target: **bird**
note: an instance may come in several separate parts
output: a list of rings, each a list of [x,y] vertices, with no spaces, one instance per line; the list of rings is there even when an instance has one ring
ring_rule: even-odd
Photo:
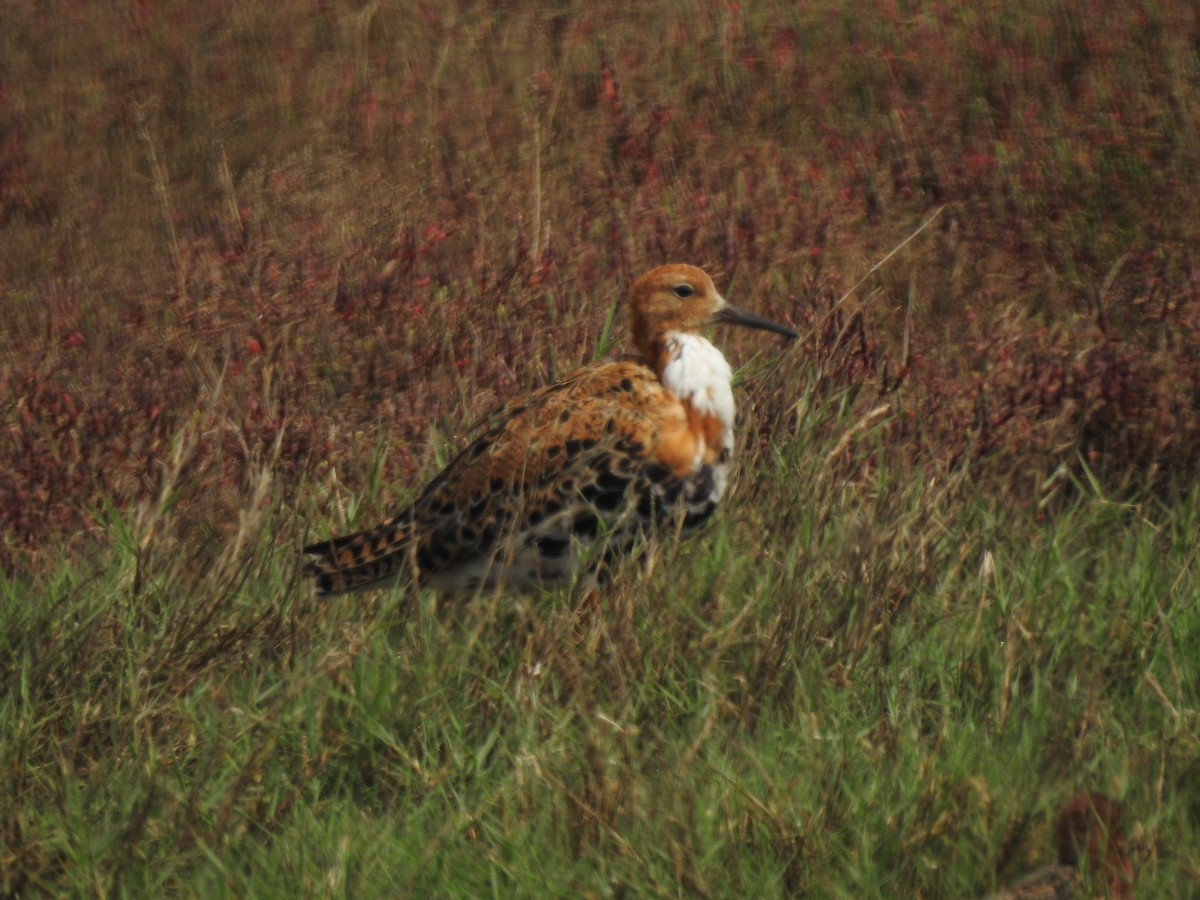
[[[1133,867],[1125,849],[1125,836],[1121,823],[1123,810],[1117,801],[1097,792],[1081,792],[1065,804],[1060,811],[1055,834],[1059,864],[1035,871],[992,896],[988,900],[1071,900],[1095,895],[1087,890],[1088,882],[1104,891],[1103,896],[1114,898],[1132,897]]]
[[[405,578],[443,593],[495,592],[517,594],[566,585],[587,566],[600,573],[652,531],[689,535],[710,518],[725,492],[734,443],[735,406],[730,363],[700,330],[722,322],[798,339],[797,331],[727,303],[704,269],[674,263],[655,268],[633,282],[628,301],[633,353],[585,365],[562,379],[501,408],[483,433],[431,480],[411,504],[376,527],[306,546],[304,571],[321,597],[386,586]]]

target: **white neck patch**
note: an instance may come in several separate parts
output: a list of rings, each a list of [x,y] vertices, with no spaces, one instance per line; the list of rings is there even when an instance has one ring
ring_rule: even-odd
[[[732,430],[735,414],[735,405],[732,390],[732,369],[719,350],[705,338],[692,333],[667,333],[665,344],[669,360],[662,374],[663,384],[681,399],[686,401],[700,414],[718,419],[724,425],[724,440],[727,449],[732,449]]]

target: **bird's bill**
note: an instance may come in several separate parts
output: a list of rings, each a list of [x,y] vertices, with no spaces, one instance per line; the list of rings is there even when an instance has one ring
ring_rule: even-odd
[[[730,304],[726,303],[714,316],[714,321],[768,331],[794,339],[800,336],[792,329],[752,313],[748,312]]]

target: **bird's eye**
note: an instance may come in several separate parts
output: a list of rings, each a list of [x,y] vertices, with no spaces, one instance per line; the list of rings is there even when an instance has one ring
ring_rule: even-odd
[[[693,287],[686,283],[684,283],[677,286],[673,289],[673,293],[678,297],[682,299],[688,298],[694,295],[695,291]]]

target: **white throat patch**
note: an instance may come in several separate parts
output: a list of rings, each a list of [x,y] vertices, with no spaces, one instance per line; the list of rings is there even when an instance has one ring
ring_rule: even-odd
[[[698,413],[716,418],[723,424],[727,448],[732,449],[732,430],[735,414],[735,406],[732,389],[732,370],[725,358],[713,344],[699,335],[687,333],[670,333],[665,337],[668,362],[662,374],[662,383],[681,399],[687,401]]]

